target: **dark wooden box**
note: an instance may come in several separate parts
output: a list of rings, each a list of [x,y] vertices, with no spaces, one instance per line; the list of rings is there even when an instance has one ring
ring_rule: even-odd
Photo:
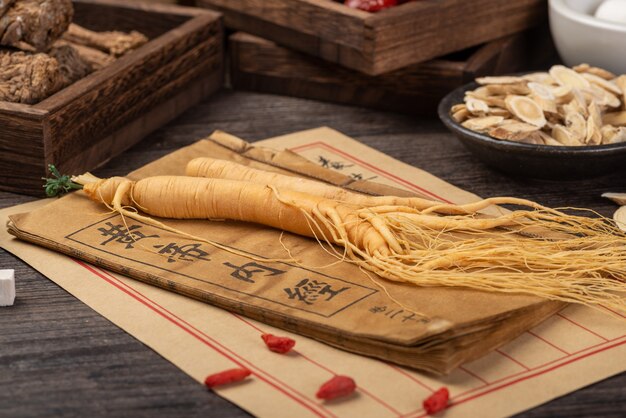
[[[80,173],[91,170],[133,145],[150,132],[168,122],[205,97],[221,87],[223,76],[223,26],[219,13],[198,9],[159,4],[127,2],[112,0],[75,1],[75,22],[92,30],[138,30],[150,38],[148,43],[101,70],[93,73],[36,105],[28,105],[0,102],[0,190],[41,196],[43,192],[41,177],[46,176],[46,165],[53,162],[64,173]]]
[[[270,41],[241,32],[231,35],[229,39],[230,71],[231,83],[235,89],[248,90],[307,98],[374,108],[424,116],[435,116],[438,103],[448,92],[480,76],[505,74],[529,69],[544,68],[557,58],[546,24],[535,30],[508,36],[471,49],[442,58],[414,65],[379,76],[369,76],[278,45]],[[543,48],[537,49],[539,43]]]
[[[419,0],[373,13],[350,8],[342,4],[329,0],[196,0],[199,6],[216,9],[224,14],[226,26],[265,38],[280,44],[370,75],[378,75],[503,37],[518,32],[535,25],[547,14],[546,0]]]

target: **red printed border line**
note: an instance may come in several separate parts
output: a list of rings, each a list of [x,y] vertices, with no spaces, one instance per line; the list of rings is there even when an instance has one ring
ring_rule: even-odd
[[[357,386],[357,391],[361,392],[365,395],[369,397],[387,409],[395,415],[399,417],[402,416],[402,413],[389,404],[361,386]],[[334,376],[338,374],[337,372],[326,366],[314,360],[310,357],[300,352],[295,349],[291,350],[296,353],[306,361],[328,372]],[[239,315],[232,313],[233,317],[234,316],[250,327],[262,334],[267,333],[249,321]]]
[[[106,271],[92,266],[78,260],[71,259],[97,277],[103,280],[147,307],[173,324],[240,367],[250,369],[257,378],[269,385],[319,417],[337,417],[323,406],[314,401],[261,368],[239,355],[210,336],[206,334],[135,289],[127,285]]]
[[[258,378],[316,415],[322,417],[328,416],[335,417],[330,411],[306,396],[239,355],[165,308],[135,289],[127,285],[106,271],[89,265],[81,261],[73,260],[78,264],[96,276],[133,298],[217,352],[232,361],[238,366],[251,369]],[[613,340],[598,345],[604,346],[590,352],[577,356],[573,354],[559,359],[560,363],[548,368],[534,372],[536,370],[546,367],[546,364],[522,373],[527,375],[515,374],[475,389],[457,395],[452,398],[449,408],[473,400],[523,381],[533,378],[601,352],[626,344],[626,336],[621,336],[622,341],[611,343]],[[398,417],[411,417],[422,418],[427,416],[422,409],[403,414],[393,407],[364,388],[360,387],[359,390],[383,406]],[[310,358],[298,353],[306,360],[336,375],[336,373],[326,366]],[[239,319],[259,332],[263,331],[245,319],[233,314]],[[517,379],[499,385],[497,383],[517,376]],[[463,399],[462,396],[480,390],[480,392]],[[412,378],[416,383],[424,388],[424,384]],[[407,375],[400,369],[396,369],[400,374]],[[581,351],[590,350],[594,346]]]
[[[474,400],[486,395],[506,388],[516,384],[542,375],[594,355],[626,344],[626,337],[620,337],[624,340],[611,344],[603,343],[605,346],[579,356],[568,356],[576,358],[571,358],[561,363],[545,369],[533,373],[523,372],[527,374],[509,382],[504,383],[500,385],[496,385],[490,384],[491,388],[484,388],[484,391],[463,399],[458,399],[458,396],[451,399],[451,404],[447,407],[450,408]],[[415,415],[412,413],[405,416],[407,417],[424,418],[428,416],[428,414]]]

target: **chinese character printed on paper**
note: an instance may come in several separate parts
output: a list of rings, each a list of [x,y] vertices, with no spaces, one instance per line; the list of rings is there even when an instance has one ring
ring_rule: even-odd
[[[229,274],[236,279],[246,282],[251,283],[256,283],[252,279],[255,274],[265,272],[264,276],[272,276],[279,275],[285,273],[285,271],[269,267],[255,262],[251,262],[244,264],[240,266],[237,266],[229,262],[224,262],[223,264],[233,269],[233,271]]]
[[[98,228],[102,236],[109,238],[99,244],[104,246],[112,242],[116,242],[121,244],[125,244],[125,249],[132,249],[134,244],[139,241],[146,238],[158,238],[158,235],[146,235],[139,231],[142,227],[141,225],[131,225],[127,227],[124,225],[116,225],[110,222],[106,222],[105,225],[109,228]]]
[[[174,262],[178,260],[183,261],[193,261],[198,260],[211,261],[208,257],[209,253],[201,249],[201,244],[196,243],[194,244],[179,245],[176,243],[170,243],[166,245],[153,245],[154,248],[160,249],[159,254],[169,255],[167,261],[170,263]]]
[[[329,159],[321,155],[318,156],[318,161],[321,166],[325,168],[331,168],[337,170],[342,170],[345,168],[351,167],[354,165],[352,164],[347,164],[341,161],[332,161]]]
[[[368,311],[374,314],[382,314],[389,319],[393,320],[397,318],[401,323],[414,322],[425,323],[429,323],[430,319],[425,317],[421,317],[414,313],[406,311],[402,309],[397,309],[389,308],[385,305],[381,306],[372,306]]]
[[[334,289],[328,284],[324,282],[305,278],[302,280],[292,288],[285,288],[284,290],[287,294],[289,299],[295,299],[303,302],[309,305],[311,305],[321,298],[325,297],[324,301],[329,301],[342,292],[349,289],[349,287],[344,287],[340,289]]]

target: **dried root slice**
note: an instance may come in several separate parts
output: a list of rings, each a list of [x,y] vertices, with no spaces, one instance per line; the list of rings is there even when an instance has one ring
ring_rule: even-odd
[[[499,96],[504,96],[512,94],[515,95],[526,95],[530,93],[530,89],[525,82],[523,83],[501,84],[494,84],[485,86],[487,92],[490,97],[494,95]]]
[[[595,103],[591,102],[593,103],[590,103],[587,109],[588,109],[588,113],[589,117],[591,117],[596,125],[596,126],[600,127],[603,125],[602,121],[601,112],[599,106]]]
[[[579,73],[593,74],[593,75],[597,76],[606,80],[611,80],[616,78],[616,75],[607,70],[597,67],[593,67],[588,64],[584,63],[573,67],[573,70]]]
[[[537,72],[528,74],[522,76],[523,79],[532,82],[534,82],[547,85],[552,85],[557,84],[556,82],[548,73],[544,72]]]
[[[575,89],[585,88],[589,88],[590,84],[582,75],[571,69],[561,65],[554,65],[549,71],[549,73],[554,80],[561,86],[569,86]]]
[[[475,131],[484,131],[491,127],[497,125],[505,119],[501,116],[488,116],[484,117],[469,119],[463,122],[462,126]]]
[[[626,111],[619,111],[621,112],[606,113],[602,116],[602,120],[603,124],[609,125],[620,126],[626,126]]]
[[[495,138],[499,139],[519,141],[529,137],[540,129],[537,126],[513,120],[505,120],[499,125],[493,128],[488,131],[489,135]]]
[[[595,118],[591,115],[587,118],[587,128],[584,143],[591,145],[598,145],[602,143],[602,134],[599,125],[595,122]]]
[[[552,129],[552,136],[556,141],[562,145],[569,146],[580,146],[584,144],[578,140],[576,135],[573,134],[569,129],[562,125],[555,125]]]
[[[492,112],[492,108],[494,107],[502,109],[505,109],[506,107],[504,99],[504,96],[493,96],[485,98],[482,100],[490,106],[490,112]]]
[[[607,198],[622,206],[626,206],[626,193],[616,193],[606,192],[608,193],[604,193],[600,196]]]
[[[503,108],[497,107],[490,107],[489,115],[492,116],[501,116],[508,119],[512,116],[510,112],[507,110]],[[501,102],[504,104],[504,101]]]
[[[466,109],[466,105],[464,104],[457,104],[452,106],[451,111],[453,113],[455,113],[461,110]]]
[[[537,131],[532,133],[525,137],[516,140],[516,142],[524,143],[528,144],[537,145],[545,145],[545,141],[543,139],[541,135],[541,131]]]
[[[562,112],[566,119],[573,114],[578,114],[584,117],[584,118],[588,117],[588,105],[582,106],[578,100],[572,100],[572,101],[562,106]]]
[[[471,115],[468,111],[467,108],[463,107],[465,108],[459,110],[456,112],[452,114],[452,118],[458,123],[460,123],[468,119]]]
[[[465,94],[472,94],[473,97],[480,98],[485,98],[490,96],[489,90],[488,90],[487,86],[482,86],[472,91],[469,91]]]
[[[555,139],[550,135],[542,131],[538,131],[537,133],[545,145],[556,146],[561,146],[564,145]]]
[[[526,81],[524,78],[515,76],[489,76],[487,77],[482,77],[476,78],[476,82],[481,85],[492,84],[507,84],[522,83]]]
[[[534,125],[540,128],[546,125],[546,120],[541,107],[536,102],[529,98],[524,96],[511,95],[506,97],[505,102],[507,109],[514,115],[521,120],[529,124]]]
[[[508,128],[512,130],[527,132],[534,132],[541,129],[535,125],[530,124],[523,122],[521,122],[515,119],[505,119],[499,126]]]
[[[555,65],[547,72],[538,72],[519,76],[483,77],[476,79],[481,85],[474,90],[465,92],[464,104],[452,106],[451,116],[466,128],[481,132],[486,132],[494,138],[536,144],[556,146],[575,146],[626,143],[626,75],[616,76],[610,72],[587,64],[582,64],[571,69],[561,65]]]
[[[591,83],[600,87],[616,95],[621,95],[623,92],[621,88],[614,82],[600,77],[596,75],[589,73],[584,73],[581,75]]]
[[[489,105],[482,100],[467,96],[465,100],[466,107],[469,112],[475,115],[483,115],[489,112]]]
[[[545,116],[547,121],[546,125],[543,129],[552,129],[552,127],[556,124],[564,124],[564,117],[565,116],[560,113],[560,108],[557,107],[558,112],[556,113],[549,112],[545,112]]]
[[[621,230],[626,232],[626,206],[622,206],[614,213],[613,218],[617,225]]]
[[[538,104],[544,113],[558,114],[558,106],[556,101],[544,98],[544,97],[534,94],[527,96]]]
[[[616,133],[615,131],[615,135],[610,138],[609,141],[610,144],[618,143],[622,142],[626,142],[626,128],[624,127],[618,127]]]
[[[615,95],[608,91],[602,88],[595,85],[591,85],[590,89],[586,89],[580,90],[585,98],[586,103],[594,102],[601,106],[616,108],[620,106],[621,102],[619,98]]]
[[[586,109],[588,104],[586,99],[583,93],[580,89],[573,88],[571,92],[573,97],[572,101],[581,109],[583,109],[582,113],[584,113],[586,117]]]
[[[551,88],[551,92],[554,97],[556,102],[559,104],[567,103],[574,99],[572,87],[568,86],[556,86]]]
[[[553,89],[546,85],[541,83],[535,82],[529,82],[527,85],[528,88],[534,95],[546,100],[550,100],[554,101],[556,97],[553,92]]]
[[[583,143],[586,137],[587,131],[587,122],[585,118],[580,112],[574,111],[567,112],[565,116],[565,122],[569,132],[570,132],[575,140],[580,143]]]
[[[606,125],[601,127],[602,139],[602,144],[613,144],[622,142],[626,142],[626,127],[615,127],[611,125]]]
[[[620,98],[624,105],[625,103],[626,105],[626,75],[621,75],[615,79],[615,84],[621,89],[623,93],[621,98]]]
[[[588,71],[589,67],[590,68],[592,67],[587,63],[581,63],[581,64],[574,66],[571,68],[575,71],[581,73]]]

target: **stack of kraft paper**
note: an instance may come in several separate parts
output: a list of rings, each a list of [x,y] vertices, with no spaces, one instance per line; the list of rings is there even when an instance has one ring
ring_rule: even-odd
[[[165,289],[176,292],[321,341],[343,349],[438,374],[447,373],[462,363],[479,357],[509,341],[562,308],[563,304],[528,296],[474,291],[458,287],[420,287],[392,282],[364,272],[352,263],[339,262],[315,240],[250,223],[226,221],[167,220],[167,225],[196,236],[207,237],[222,245],[221,249],[179,234],[110,212],[78,192],[62,198],[29,213],[10,216],[9,231],[15,236]],[[231,160],[254,167],[317,179],[364,193],[410,195],[405,191],[367,181],[351,179],[337,172],[323,168],[289,151],[278,151],[254,146],[227,134],[218,132],[208,138],[166,156],[128,175],[131,180],[161,174],[183,174],[187,161],[202,156]]]

